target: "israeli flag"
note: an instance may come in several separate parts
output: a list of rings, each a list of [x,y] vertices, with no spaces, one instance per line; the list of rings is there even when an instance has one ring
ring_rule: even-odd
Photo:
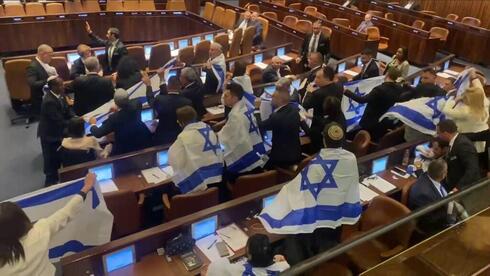
[[[91,247],[104,244],[110,241],[113,221],[113,216],[107,208],[99,186],[94,184],[94,188],[88,193],[81,209],[68,224],[52,236],[49,245],[49,257],[52,262],[57,262],[61,257],[82,251]],[[33,223],[48,217],[64,207],[81,189],[84,185],[84,179],[76,180],[52,186],[8,200],[17,204],[21,207]]]
[[[247,261],[240,261],[233,263],[229,262],[228,258],[222,258],[218,260],[211,263],[208,268],[207,275],[210,276],[240,275],[251,276],[270,276],[279,275],[279,273],[289,268],[290,266],[286,261],[276,262],[267,267],[254,267]]]
[[[253,92],[253,88],[250,77],[247,75],[242,75],[244,76],[240,76],[234,77],[233,76],[232,81],[238,84],[243,88],[244,92],[245,92],[242,100],[244,100],[248,106],[255,109],[255,102],[256,98]]]
[[[225,84],[226,78],[226,67],[225,58],[224,54],[222,54],[217,57],[211,60],[211,58],[209,61],[211,64],[212,73],[218,81],[218,84],[216,89],[216,93],[217,93],[222,90],[223,90]]]
[[[336,228],[343,224],[355,224],[360,217],[362,209],[360,202],[359,185],[359,178],[356,158],[353,153],[340,149],[324,148],[294,179],[284,185],[272,203],[266,207],[259,216],[259,219],[269,233],[285,234],[311,233],[318,228]]]
[[[224,158],[228,171],[236,173],[246,172],[263,165],[262,157],[266,152],[254,114],[254,109],[248,107],[244,101],[239,101],[232,109],[229,114],[227,122],[218,134],[219,139],[224,149]]]
[[[435,136],[436,134],[436,129],[437,125],[440,121],[445,119],[445,115],[442,111],[447,101],[447,97],[440,96],[431,98],[427,97],[420,98],[401,103],[397,103],[386,112],[380,119],[380,121],[385,118],[396,119],[401,121],[406,125],[424,134]]]
[[[457,78],[454,83],[454,86],[456,90],[456,94],[457,96],[461,96],[464,92],[470,85],[471,81],[470,76],[471,70],[474,70],[474,68],[468,68],[461,72],[460,72]]]
[[[341,107],[345,117],[346,118],[347,130],[349,132],[358,128],[358,124],[362,117],[366,106],[366,104],[357,103],[357,102],[349,98],[344,95],[341,102]],[[357,95],[363,96],[368,94],[377,86],[381,85],[384,81],[384,76],[380,76],[372,78],[349,82],[344,84],[344,88],[351,91]]]
[[[173,168],[174,174],[172,179],[174,183],[184,194],[191,192],[205,190],[208,184],[221,182],[223,170],[223,154],[216,135],[208,125],[202,122],[196,122],[186,126],[169,149],[169,165]]]

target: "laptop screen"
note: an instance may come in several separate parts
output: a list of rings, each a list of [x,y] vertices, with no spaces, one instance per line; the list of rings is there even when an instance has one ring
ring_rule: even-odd
[[[443,70],[443,71],[449,69],[450,64],[450,60],[448,60],[444,63]]]
[[[345,71],[346,67],[346,63],[344,62],[339,64],[338,63],[337,72],[340,73],[342,72]]]
[[[105,50],[101,49],[102,50],[95,50],[95,56],[99,56],[100,55],[105,54]]]
[[[413,83],[414,86],[418,86],[419,82],[420,82],[420,78],[422,77],[418,76],[414,78]]]
[[[291,82],[293,83],[291,84],[294,89],[299,89],[300,83],[301,85],[301,80],[299,79],[297,79]]]
[[[362,67],[363,66],[361,57],[358,57],[356,62],[357,66],[361,66]]]
[[[372,174],[376,174],[385,170],[386,170],[387,166],[388,156],[384,156],[384,157],[379,158],[372,161],[372,168],[371,172]]]
[[[157,160],[158,166],[164,166],[168,165],[168,151],[166,150],[158,152],[157,153]]]
[[[191,225],[192,237],[196,240],[198,240],[209,235],[214,234],[217,229],[217,215],[210,217],[194,223]]]
[[[280,47],[282,48],[278,48],[277,51],[277,56],[284,56],[285,54],[285,47]]]
[[[151,52],[152,46],[153,45],[145,45],[144,48],[144,52],[146,60],[149,60]]]
[[[172,76],[177,76],[177,70],[169,70],[167,77],[166,82],[168,82],[168,79]]]
[[[135,255],[135,250],[133,245],[130,246],[122,249],[103,256],[103,262],[105,273],[108,273],[121,268],[132,264],[135,263],[136,258]]]
[[[213,34],[207,34],[204,36],[205,40],[212,41],[213,41]]]
[[[198,36],[199,37],[193,37],[192,40],[192,45],[194,45],[194,46],[198,44],[201,40],[202,39]]]
[[[89,171],[95,174],[98,181],[109,180],[113,178],[113,164],[111,163],[112,164],[108,164],[96,167],[89,169]]]
[[[276,88],[275,85],[271,85],[264,87],[264,91],[270,95],[271,95],[275,92]]]
[[[178,41],[179,49],[180,49],[184,48],[188,46],[188,40],[186,39],[182,40],[180,40]]]
[[[141,112],[141,121],[144,122],[152,121],[153,119],[153,110],[151,109],[143,109]]]
[[[73,64],[75,61],[76,60],[81,57],[80,56],[79,54],[75,52],[76,53],[68,53],[67,56],[68,63]]]
[[[263,60],[263,55],[261,52],[260,54],[256,54],[254,57],[254,63],[261,63]]]
[[[262,199],[262,205],[263,205],[262,207],[264,208],[268,206],[273,202],[277,195],[278,194],[274,194],[274,195],[269,196]]]

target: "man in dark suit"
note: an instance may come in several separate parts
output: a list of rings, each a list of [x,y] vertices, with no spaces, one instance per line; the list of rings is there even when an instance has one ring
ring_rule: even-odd
[[[271,61],[271,64],[269,65],[263,70],[262,75],[262,82],[265,83],[275,82],[281,78],[282,77],[291,74],[291,70],[290,70],[289,66],[285,65],[284,64],[283,60],[276,56],[274,56]]]
[[[236,25],[235,29],[237,28],[241,28],[243,33],[245,31],[248,26],[249,28],[249,21],[250,23],[252,13],[250,11],[246,10],[243,14],[243,20],[242,20]]]
[[[355,80],[359,80],[366,79],[379,76],[380,74],[378,66],[374,58],[375,56],[375,52],[369,48],[365,48],[361,53],[361,61],[363,65],[361,72],[352,79]]]
[[[437,75],[434,69],[428,68],[423,71],[420,77],[420,82],[415,88],[409,85],[404,85],[404,87],[407,91],[403,93],[400,97],[400,101],[406,101],[414,99],[423,97],[427,97],[446,96],[446,92],[443,88],[439,87],[436,83],[436,79]]]
[[[255,36],[254,34],[252,45],[255,46],[260,46],[263,42],[262,34],[263,30],[263,27],[261,21],[258,20],[259,15],[257,12],[253,12],[251,15],[251,17],[248,26],[254,26],[255,28]]]
[[[323,59],[321,62],[327,64],[329,60],[330,56],[330,42],[328,38],[321,32],[321,21],[314,21],[312,28],[312,33],[306,35],[300,50],[300,57],[295,61],[306,63],[308,57],[310,53],[318,52],[321,54]]]
[[[142,104],[136,99],[130,100],[126,90],[122,89],[117,89],[114,94],[115,110],[102,124],[99,128],[96,124],[97,122],[95,117],[90,118],[89,122],[91,123],[90,131],[95,137],[99,138],[114,132],[114,141],[112,155],[122,154],[142,149],[151,145],[151,133],[145,124],[141,120],[141,112]]]
[[[308,85],[302,104],[306,110],[313,108],[313,113],[315,117],[319,117],[323,118],[324,115],[323,106],[324,99],[329,96],[333,96],[341,100],[343,95],[343,90],[342,86],[338,83],[334,81],[334,77],[335,73],[333,69],[329,66],[325,66],[316,72],[316,76],[314,80],[314,85],[312,84]]]
[[[186,106],[192,106],[192,101],[181,95],[179,91],[181,86],[178,77],[172,75],[168,80],[168,86],[164,82],[160,87],[160,94],[155,97],[151,88],[151,82],[147,74],[143,72],[143,81],[147,87],[146,95],[149,104],[156,113],[159,120],[158,125],[153,136],[154,145],[160,145],[173,143],[182,130],[181,126],[177,123],[177,117],[176,113],[177,109]]]
[[[196,73],[194,69],[190,67],[182,68],[179,78],[182,88],[180,95],[192,101],[192,105],[198,114],[198,118],[200,118],[206,113],[206,109],[204,108],[203,99],[204,99],[203,86]]]
[[[111,80],[100,76],[98,73],[100,70],[99,60],[95,57],[90,57],[85,60],[84,68],[85,66],[89,72],[85,76],[81,76],[74,80],[67,88],[67,90],[74,93],[74,111],[78,116],[82,116],[87,113],[92,111],[113,99],[114,93],[114,88]]]
[[[298,163],[301,159],[301,147],[299,135],[300,127],[300,118],[297,107],[294,104],[290,103],[290,93],[289,88],[278,87],[272,96],[272,104],[275,108],[275,110],[267,120],[259,122],[258,125],[262,132],[267,131],[272,131],[272,148],[269,156],[270,158],[265,167],[272,168],[278,166],[282,167],[292,165]]]
[[[38,47],[36,56],[26,70],[27,81],[30,87],[31,95],[31,116],[36,117],[40,115],[41,105],[43,98],[44,93],[43,88],[47,81],[48,77],[53,76],[58,76],[57,72],[55,68],[49,65],[52,59],[53,49],[49,45],[43,44]]]
[[[74,61],[70,69],[70,79],[73,80],[80,76],[84,75],[88,74],[87,73],[84,61],[88,58],[92,56],[92,52],[91,48],[87,45],[83,44],[80,44],[77,48],[77,53],[78,53],[80,57]]]
[[[379,123],[379,118],[391,107],[397,102],[400,96],[402,89],[395,81],[401,74],[399,70],[395,68],[390,68],[386,74],[384,83],[376,87],[369,93],[363,96],[354,93],[348,90],[344,91],[344,95],[359,103],[367,103],[364,113],[359,123],[359,126],[370,133],[372,138],[376,141],[384,135],[388,128],[392,126],[391,121],[385,119]]]
[[[41,143],[44,165],[44,172],[46,176],[45,181],[45,185],[51,185],[58,182],[58,169],[60,166],[60,160],[57,151],[61,144],[64,135],[64,131],[68,124],[68,122],[74,115],[64,94],[63,80],[58,77],[50,77],[47,82],[49,89],[43,99],[41,107],[40,121],[38,127],[37,136],[41,139]]]
[[[413,211],[424,207],[442,199],[448,194],[441,182],[445,179],[448,171],[448,167],[446,163],[443,159],[436,159],[429,164],[427,172],[420,176],[410,189],[408,200],[408,207]],[[436,233],[442,230],[450,224],[450,218],[447,213],[447,206],[435,210],[419,218],[417,224],[418,228],[424,232],[424,234],[429,235]]]
[[[449,143],[450,149],[446,158],[448,165],[448,172],[446,189],[450,190],[460,190],[473,184],[480,179],[478,155],[473,143],[465,136],[458,133],[456,124],[451,120],[442,120],[437,126],[437,133],[439,138]]]
[[[308,59],[308,66],[310,69],[309,71],[302,74],[297,77],[300,79],[302,79],[300,87],[298,91],[302,99],[304,97],[306,92],[306,88],[315,80],[317,71],[319,71],[322,67],[324,65],[323,61],[323,57],[321,53],[317,52],[314,52],[309,54]]]
[[[123,56],[128,54],[127,50],[123,43],[119,40],[120,34],[119,30],[113,27],[109,28],[106,35],[107,40],[102,39],[93,33],[90,26],[88,22],[84,22],[86,23],[86,30],[93,42],[101,45],[105,46],[105,50],[106,64],[104,64],[104,74],[114,73],[117,69],[119,61]]]

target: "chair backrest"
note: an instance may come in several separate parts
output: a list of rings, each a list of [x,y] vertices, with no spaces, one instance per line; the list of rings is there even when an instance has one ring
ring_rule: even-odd
[[[321,26],[321,30],[324,35],[329,38],[330,38],[332,33],[332,29],[326,26]]]
[[[465,24],[473,26],[478,27],[481,25],[481,20],[477,18],[471,17],[463,17],[461,21],[464,25]]]
[[[400,144],[404,142],[404,136],[405,128],[403,127],[399,127],[387,133],[379,140],[379,144],[375,151],[377,151],[391,147]]]
[[[184,1],[182,0],[175,0],[167,2],[166,6],[166,10],[186,10],[186,6]]]
[[[277,171],[273,170],[261,173],[246,175],[238,177],[233,184],[228,183],[228,188],[230,189],[232,198],[234,199],[245,195],[259,191],[277,184]]]
[[[162,67],[163,66],[171,59],[171,52],[170,47],[168,44],[164,43],[160,43],[160,44],[153,45],[151,49],[150,56],[148,64],[149,70],[155,70]]]
[[[139,70],[143,70],[146,69],[147,65],[143,46],[130,46],[132,47],[127,47],[128,55],[138,64],[138,68]]]
[[[380,33],[378,27],[372,26],[373,27],[368,27],[366,31],[368,38],[369,41],[376,41],[380,40]]]
[[[361,157],[367,154],[370,145],[371,139],[370,133],[364,130],[360,130],[355,136],[350,146],[349,145],[349,150],[355,154],[357,158]]]
[[[65,12],[64,8],[62,3],[49,3],[47,4],[46,5],[46,14],[50,15],[53,14],[64,14]]]
[[[294,16],[293,16],[288,15],[283,18],[283,23],[289,27],[291,28],[295,28],[297,21],[298,23],[298,18]]]
[[[98,1],[88,0],[87,0],[83,2],[83,8],[85,12],[97,12],[101,11],[101,9]]]
[[[114,216],[113,226],[111,238],[113,240],[139,231],[142,225],[141,207],[133,191],[129,190],[120,190],[104,194],[104,199],[108,209]]]
[[[64,4],[65,6],[65,12],[68,13],[80,13],[84,11],[84,9],[80,0],[69,1],[65,0]]]
[[[155,4],[154,0],[140,0],[139,3],[139,8],[137,8],[141,11],[152,11],[156,10]]]
[[[67,65],[67,61],[65,57],[53,57],[50,63],[51,66],[55,67],[59,76],[65,81],[71,80],[70,79],[70,73],[69,69]]]
[[[266,40],[268,34],[269,28],[269,21],[266,19],[262,17],[258,17],[257,20],[259,20],[261,23],[263,28],[262,33],[262,37],[263,41],[267,41]]]
[[[219,204],[219,195],[218,188],[214,187],[202,191],[180,195],[176,195],[170,199],[170,208],[166,208],[164,203],[164,210],[165,220],[167,221],[182,217],[202,210]]]
[[[261,14],[264,16],[275,20],[277,20],[278,19],[277,14],[274,12],[265,12]]]
[[[39,16],[47,14],[42,3],[35,2],[25,3],[25,9],[26,15],[31,16]]]
[[[212,20],[214,11],[215,9],[215,4],[211,2],[205,2],[205,4],[202,17],[210,21]]]
[[[209,51],[211,42],[207,40],[202,40],[204,41],[200,41],[195,47],[194,59],[193,64],[205,63],[209,58]]]
[[[298,20],[296,24],[295,29],[296,29],[304,33],[310,33],[312,30],[312,22],[308,20]]]
[[[306,6],[304,9],[304,13],[314,16],[316,15],[317,11],[317,7],[313,6]]]
[[[6,16],[5,15],[5,14],[4,10],[3,5],[0,5],[0,17]]]
[[[219,34],[214,37],[214,41],[222,46],[222,51],[226,57],[229,49],[229,38],[227,34]]]
[[[436,15],[436,12],[431,10],[421,10],[420,12],[427,14],[434,15]]]
[[[313,16],[315,16],[323,20],[327,20],[327,16],[324,14],[320,12],[315,12],[317,13]]]
[[[225,9],[222,7],[216,7],[214,11],[213,16],[211,21],[215,24],[219,26],[222,26],[222,22],[224,18],[225,14]]]
[[[385,13],[384,17],[386,18],[384,19],[393,20],[394,20],[394,14],[390,12],[386,12],[388,13]]]
[[[228,55],[229,58],[234,57],[240,55],[240,45],[242,40],[243,34],[243,30],[240,28],[238,28],[234,30],[233,38],[231,43]]]
[[[370,14],[374,16],[381,17],[383,18],[384,17],[384,13],[381,11],[372,10],[368,10],[366,13]]]
[[[412,25],[412,27],[420,29],[423,29],[425,25],[425,22],[421,20],[415,20]]]
[[[270,2],[275,5],[286,6],[286,1],[284,0],[271,0]]]
[[[226,29],[231,30],[235,27],[236,17],[236,12],[232,9],[227,9],[226,8],[224,17],[221,23],[222,23],[222,27]]]
[[[453,13],[449,14],[446,16],[446,19],[456,21],[459,19],[459,15],[455,14],[451,14]]]
[[[252,49],[253,42],[253,38],[255,34],[255,27],[253,26],[251,26],[246,28],[243,34],[242,42],[241,47],[241,55],[243,55],[251,53]]]
[[[26,69],[32,61],[31,59],[14,59],[6,61],[4,65],[5,75],[6,82],[9,93],[11,99],[22,101],[29,101],[31,98],[29,85],[27,84],[26,73]]]
[[[260,14],[260,7],[258,5],[254,4],[249,4],[251,5],[248,5],[247,9],[252,12],[259,12]]]
[[[62,166],[65,167],[71,166],[87,162],[92,161],[96,159],[96,155],[94,150],[93,149],[89,150],[79,150],[67,149],[63,147],[61,147],[58,151],[61,161]]]
[[[345,18],[334,18],[333,17],[332,22],[338,25],[344,26],[350,28],[350,20]]]
[[[8,16],[24,16],[26,15],[23,5],[19,3],[8,3],[4,4],[5,15]]]
[[[187,65],[191,65],[193,63],[194,59],[194,48],[193,46],[189,46],[182,49],[179,49],[178,57],[179,61],[183,62]]]
[[[300,10],[302,5],[302,3],[291,3],[293,4],[289,4],[288,7],[294,9]]]
[[[139,1],[137,0],[132,0],[134,1],[129,0],[125,0],[123,3],[123,6],[124,10],[129,11],[135,11],[139,10]]]
[[[433,38],[438,38],[442,41],[446,41],[449,33],[449,30],[445,28],[437,27],[432,27],[430,30],[430,37]]]
[[[122,11],[124,10],[123,1],[121,0],[107,0],[106,9],[106,11]]]

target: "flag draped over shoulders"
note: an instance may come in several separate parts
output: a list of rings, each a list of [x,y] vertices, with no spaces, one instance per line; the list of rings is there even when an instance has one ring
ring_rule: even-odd
[[[250,77],[248,75],[244,75],[242,76],[237,76],[232,78],[232,81],[240,85],[243,89],[245,93],[244,94],[242,100],[245,101],[250,108],[255,108],[255,101],[256,97],[255,97],[253,92],[253,88]]]
[[[217,79],[218,83],[216,90],[216,93],[222,90],[223,90],[225,84],[226,76],[226,65],[225,58],[224,54],[222,54],[213,59],[208,60],[211,64],[211,70],[216,79]]]

